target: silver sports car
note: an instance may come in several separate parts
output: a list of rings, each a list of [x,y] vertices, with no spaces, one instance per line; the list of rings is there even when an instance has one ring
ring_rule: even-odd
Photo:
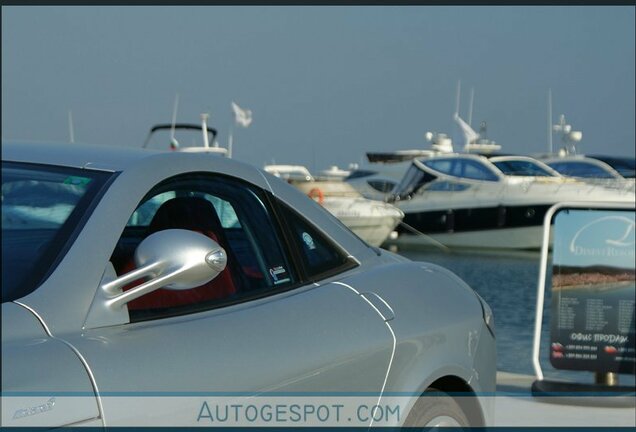
[[[494,326],[491,309],[470,287],[448,270],[432,264],[411,261],[363,242],[320,206],[286,183],[252,166],[214,155],[153,151],[132,148],[25,143],[2,143],[2,426],[264,425],[268,426],[485,425],[492,409],[482,396],[494,392],[496,372]]]

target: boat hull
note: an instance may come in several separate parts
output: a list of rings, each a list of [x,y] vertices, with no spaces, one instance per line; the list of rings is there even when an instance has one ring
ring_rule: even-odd
[[[403,212],[391,205],[381,202],[358,198],[326,197],[321,205],[336,217],[353,232],[372,246],[380,246],[395,229],[404,216]]]
[[[543,225],[532,226],[511,228],[485,229],[481,230],[447,233],[411,234],[401,234],[395,240],[391,240],[387,243],[407,248],[436,247],[440,243],[447,247],[454,248],[503,249],[530,250],[539,250],[542,244]]]
[[[597,202],[608,201],[634,203],[634,194],[627,190],[619,190],[595,186],[575,181],[551,180],[539,180],[507,179],[506,182],[483,182],[479,184],[460,183],[454,184],[463,188],[445,191],[425,190],[408,200],[398,201],[398,205],[405,213],[404,223],[398,229],[400,243],[411,245],[432,243],[430,237],[446,246],[468,248],[525,249],[540,249],[542,238],[541,232],[546,212],[551,206],[560,202],[588,202],[592,206]]]
[[[372,246],[380,246],[390,235],[394,230],[400,221],[399,218],[389,216],[383,217],[363,217],[361,218],[342,216],[338,218],[353,232]]]

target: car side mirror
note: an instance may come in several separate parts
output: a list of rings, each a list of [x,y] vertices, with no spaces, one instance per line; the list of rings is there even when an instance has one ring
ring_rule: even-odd
[[[198,232],[179,229],[170,229],[157,232],[149,236],[140,243],[135,253],[136,269],[121,276],[117,277],[111,267],[105,273],[88,315],[85,326],[91,328],[120,323],[124,315],[128,321],[128,312],[123,306],[129,302],[160,288],[175,290],[187,290],[204,284],[212,280],[224,270],[227,264],[227,255],[224,249],[210,238]],[[144,277],[147,281],[123,292],[123,287]]]

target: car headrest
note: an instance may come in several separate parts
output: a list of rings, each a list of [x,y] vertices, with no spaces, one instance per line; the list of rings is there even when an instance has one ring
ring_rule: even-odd
[[[212,203],[204,198],[196,197],[179,197],[168,200],[161,205],[155,214],[148,228],[149,234],[166,229],[183,229],[207,232],[217,233],[222,230],[222,226]]]

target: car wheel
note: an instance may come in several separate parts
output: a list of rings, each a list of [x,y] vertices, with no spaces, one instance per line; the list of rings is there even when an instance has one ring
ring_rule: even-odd
[[[456,400],[448,394],[435,388],[429,388],[418,400],[410,412],[404,424],[405,427],[424,427],[428,428],[439,427],[469,427],[469,422],[467,417]]]

